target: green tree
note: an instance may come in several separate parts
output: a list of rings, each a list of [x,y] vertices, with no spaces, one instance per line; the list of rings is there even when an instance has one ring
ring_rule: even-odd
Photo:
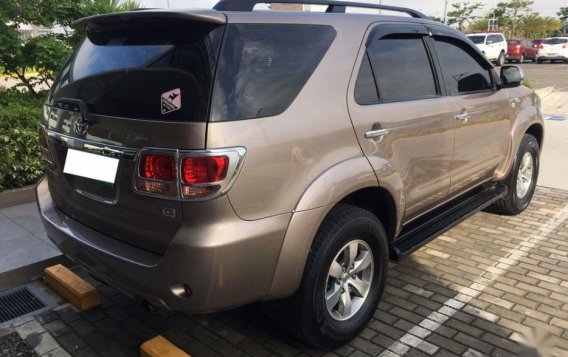
[[[511,32],[510,36],[515,38],[516,32],[517,24],[519,17],[530,10],[530,6],[535,2],[531,0],[514,0],[504,3],[500,3],[506,8],[506,12],[509,16],[511,23]]]
[[[429,18],[433,21],[443,23],[443,19],[441,17],[433,16],[429,16]]]
[[[474,3],[467,2],[463,2],[457,3],[452,4],[453,10],[447,13],[448,21],[449,24],[457,24],[460,31],[465,31],[465,23],[472,21],[476,17],[472,14],[478,9],[482,8],[483,4],[478,2]]]
[[[559,12],[557,12],[557,14],[560,18],[562,22],[562,28],[564,33],[567,33],[568,31],[568,7],[561,7]]]
[[[468,32],[485,31],[488,29],[488,18],[481,18],[475,20],[469,23],[468,28],[467,27]]]
[[[139,4],[133,1],[122,2],[118,0],[36,0],[32,1],[10,0],[0,0],[0,71],[4,74],[18,79],[20,87],[24,87],[32,94],[36,93],[35,86],[42,83],[49,86],[58,70],[62,67],[65,61],[84,35],[82,31],[72,31],[69,26],[76,20],[82,17],[105,13],[125,11],[135,8],[140,8]],[[18,29],[23,24],[51,27],[57,26],[63,29],[63,34],[57,35],[47,35],[34,38],[25,41],[21,39]],[[37,71],[38,75],[32,77],[26,76],[26,72],[31,70]]]
[[[542,35],[544,23],[544,19],[537,13],[533,13],[528,15],[524,15],[519,18],[517,22],[517,30],[521,33],[522,37],[530,38],[543,36]]]

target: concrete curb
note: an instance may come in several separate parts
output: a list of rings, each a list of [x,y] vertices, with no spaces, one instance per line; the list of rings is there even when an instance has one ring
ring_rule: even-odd
[[[4,208],[7,207],[35,201],[36,197],[35,190],[36,184],[17,189],[12,189],[0,192],[0,208]]]
[[[548,96],[549,95],[554,91],[554,87],[546,87],[534,91],[539,96],[541,100]]]
[[[59,255],[8,271],[0,273],[0,291],[15,287],[29,282],[36,279],[43,277],[44,269],[50,266],[61,264],[68,266],[75,266],[72,262],[62,254]]]

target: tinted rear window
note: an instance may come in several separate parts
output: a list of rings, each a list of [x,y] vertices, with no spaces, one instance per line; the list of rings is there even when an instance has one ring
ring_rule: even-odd
[[[401,101],[436,97],[438,95],[429,57],[426,51],[422,38],[418,37],[402,37],[394,36],[376,41],[369,46],[368,53],[378,88],[380,100],[386,102]]]
[[[507,40],[507,43],[510,45],[515,45],[520,44],[520,41],[518,40]]]
[[[546,39],[544,42],[544,44],[555,45],[568,43],[568,39],[554,38],[550,38],[552,39]]]
[[[221,54],[215,88],[212,110],[212,121],[237,120],[273,116],[284,112],[296,97],[317,66],[332,42],[336,33],[331,26],[283,24],[233,24],[228,26],[228,31]]]
[[[57,98],[79,98],[85,101],[91,114],[105,115],[141,119],[172,121],[206,121],[212,91],[213,77],[223,29],[217,25],[184,20],[137,19],[101,31],[89,33],[53,86],[50,103],[57,106]]]

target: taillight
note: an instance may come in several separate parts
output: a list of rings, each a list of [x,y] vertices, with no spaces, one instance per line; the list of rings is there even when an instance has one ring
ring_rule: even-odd
[[[53,158],[49,149],[48,139],[48,135],[46,130],[43,126],[39,126],[39,137],[41,149],[41,152],[44,159],[49,163],[53,163]]]
[[[543,48],[543,45],[542,44],[538,44],[536,47],[536,48],[541,49]]]
[[[192,184],[209,183],[213,183],[221,181],[226,177],[229,161],[228,157],[224,155],[220,156],[185,157],[182,161],[182,182]]]
[[[167,181],[175,181],[176,177],[176,161],[174,156],[147,154],[143,154],[140,159],[139,172],[141,177],[149,179]]]
[[[145,153],[140,156],[138,167],[138,176],[135,182],[135,186],[137,190],[148,193],[171,196],[177,196],[177,167],[176,160],[174,155],[170,155],[147,153]]]
[[[242,164],[246,150],[242,148],[229,148],[225,149],[182,151],[169,155],[161,152],[147,151],[142,153],[139,159],[137,177],[135,184],[136,190],[149,193],[167,195],[187,199],[208,199],[220,196],[229,190]]]
[[[219,195],[227,191],[232,178],[235,176],[244,154],[244,149],[240,148],[228,149],[214,150],[206,153],[197,151],[193,153],[182,154],[181,165],[181,197],[190,199],[205,198]]]
[[[564,49],[568,48],[568,44],[565,44],[565,46],[564,44],[562,48]]]

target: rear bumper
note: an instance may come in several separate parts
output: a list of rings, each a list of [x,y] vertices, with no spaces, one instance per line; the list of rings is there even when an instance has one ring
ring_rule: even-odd
[[[507,53],[506,58],[508,60],[519,60],[521,58],[521,54],[513,53]]]
[[[539,60],[568,60],[568,55],[560,55],[553,56],[544,54],[542,55],[537,55],[536,59]]]
[[[82,266],[93,275],[129,295],[144,299],[154,305],[171,309],[195,312],[209,312],[223,310],[266,298],[270,290],[281,247],[291,214],[275,216],[255,221],[243,221],[235,215],[226,196],[219,199],[200,203],[199,209],[189,209],[193,215],[206,214],[214,217],[215,224],[207,223],[212,219],[204,216],[202,225],[192,226],[183,225],[170,244],[164,255],[159,255],[108,237],[72,219],[56,208],[52,200],[46,178],[37,187],[38,205],[42,220],[49,237],[65,255]],[[188,297],[178,295],[180,284],[188,284],[193,290],[192,296]]]

